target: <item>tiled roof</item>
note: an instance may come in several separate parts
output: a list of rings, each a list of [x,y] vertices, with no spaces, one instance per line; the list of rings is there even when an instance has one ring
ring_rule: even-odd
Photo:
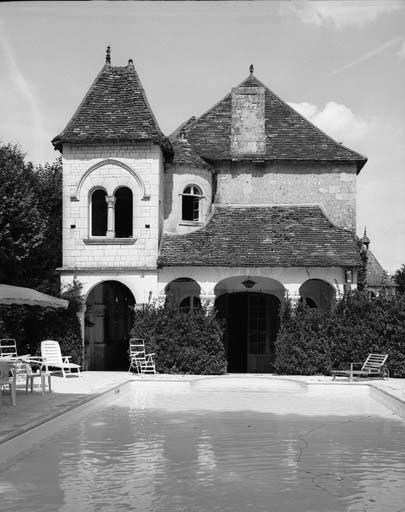
[[[193,167],[199,167],[207,169],[212,170],[211,166],[198,155],[193,149],[188,141],[179,137],[171,141],[172,146],[174,154],[172,164],[192,166]]]
[[[61,149],[63,142],[81,143],[86,142],[121,141],[133,141],[150,140],[160,144],[165,144],[165,140],[151,109],[132,61],[126,67],[112,67],[107,64],[101,70],[75,113],[63,131],[51,141],[57,149]]]
[[[252,73],[240,86],[247,87],[265,87],[265,125],[266,147],[265,155],[257,159],[274,160],[282,159],[289,160],[307,160],[352,161],[356,162],[358,171],[363,167],[367,160],[364,156],[343,146],[321,131],[282,100],[261,83]],[[213,160],[233,159],[230,152],[232,95],[230,92],[226,97],[192,123],[185,127],[186,136],[196,152],[202,157]],[[253,160],[256,158],[249,155],[246,159]]]
[[[215,205],[213,215],[202,228],[187,234],[163,234],[158,265],[163,266],[280,266],[284,267],[305,266],[314,266],[327,267],[331,266],[348,267],[360,266],[361,262],[357,242],[353,234],[330,223],[318,206],[223,206]]]
[[[394,287],[396,286],[392,279],[388,275],[384,270],[374,254],[369,250],[367,250],[366,279],[366,283],[367,287]]]

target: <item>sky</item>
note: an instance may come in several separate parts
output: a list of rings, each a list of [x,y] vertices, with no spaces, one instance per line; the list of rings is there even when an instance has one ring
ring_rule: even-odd
[[[34,163],[52,162],[58,156],[50,142],[66,125],[104,63],[107,44],[111,46],[112,66],[124,66],[132,58],[161,129],[167,136],[185,120],[202,114],[249,75],[249,64],[254,64],[255,76],[281,98],[338,141],[366,156],[368,161],[357,180],[357,233],[362,236],[365,225],[371,242],[370,248],[388,272],[393,274],[405,261],[405,0],[345,1],[197,2],[4,2],[0,4],[0,141],[18,143]]]

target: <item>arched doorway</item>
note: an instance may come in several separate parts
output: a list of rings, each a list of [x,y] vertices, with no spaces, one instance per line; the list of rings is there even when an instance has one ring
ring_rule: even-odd
[[[133,321],[133,308],[135,300],[130,290],[120,282],[114,281],[105,281],[93,288],[89,294],[86,303],[85,328],[86,361],[89,370],[126,370],[128,366],[128,344]]]
[[[199,284],[194,280],[190,278],[177,278],[168,284],[165,289],[167,300],[172,301],[179,304],[180,309],[186,312],[197,309],[201,306],[201,302],[200,298],[201,288]]]
[[[328,282],[318,279],[309,279],[302,284],[299,290],[302,301],[312,308],[316,308],[322,311],[328,311],[334,307],[336,302],[336,294],[335,290]]]
[[[228,363],[228,372],[245,373],[245,372],[260,373],[272,372],[275,354],[275,341],[280,325],[279,311],[280,307],[280,301],[275,295],[251,292],[240,292],[221,295],[216,301],[217,316],[225,320],[226,326],[224,342]]]

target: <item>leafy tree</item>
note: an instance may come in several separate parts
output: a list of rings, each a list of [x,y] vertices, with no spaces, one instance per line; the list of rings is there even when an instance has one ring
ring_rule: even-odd
[[[25,162],[25,156],[20,148],[15,144],[0,145],[0,281],[4,283],[15,283],[20,280],[26,265],[35,248],[39,246],[44,239],[45,220],[42,216],[35,184],[36,179],[32,164]]]
[[[405,264],[402,264],[400,268],[395,272],[394,276],[394,280],[395,282],[398,286],[398,291],[401,293],[405,293]]]
[[[47,293],[56,294],[59,290],[59,275],[56,270],[62,263],[62,167],[61,158],[59,158],[53,163],[35,167],[35,186],[36,194],[39,200],[39,207],[42,218],[45,220],[44,239],[34,250],[31,255],[30,262],[30,266],[26,268],[25,281],[31,286]]]

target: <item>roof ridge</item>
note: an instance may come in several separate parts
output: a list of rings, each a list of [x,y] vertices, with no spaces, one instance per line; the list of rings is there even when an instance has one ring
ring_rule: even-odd
[[[153,111],[148,100],[144,89],[141,81],[133,63],[132,62],[132,66],[128,65],[126,69],[132,68],[133,72],[135,75],[144,101],[150,113],[155,124],[155,126],[158,132],[162,137],[164,136],[162,131],[161,130]]]

